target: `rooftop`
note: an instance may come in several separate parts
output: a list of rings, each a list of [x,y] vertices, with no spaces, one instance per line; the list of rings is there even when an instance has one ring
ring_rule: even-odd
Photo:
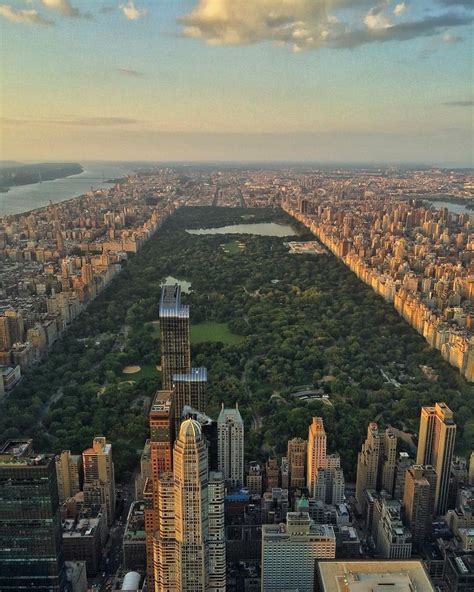
[[[181,288],[179,284],[171,285],[167,284],[162,287],[159,313],[160,318],[167,317],[189,318],[189,305],[181,305]]]
[[[380,592],[389,589],[393,592],[410,592],[414,589],[418,592],[434,592],[434,588],[431,583],[421,561],[414,560],[398,561],[383,561],[321,561],[317,563],[317,570],[323,592]]]

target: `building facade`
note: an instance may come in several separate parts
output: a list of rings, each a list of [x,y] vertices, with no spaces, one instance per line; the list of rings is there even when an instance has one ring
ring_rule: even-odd
[[[262,561],[261,592],[280,592],[284,590],[298,590],[298,592],[313,592],[315,564],[317,559],[334,559],[336,551],[336,539],[334,530],[331,526],[314,524],[307,512],[291,512],[287,514],[286,524],[264,525],[262,529]]]
[[[86,449],[83,453],[84,485],[84,500],[86,505],[101,505],[105,508],[107,519],[108,526],[113,522],[115,511],[115,483],[114,466],[112,456],[112,445],[106,442],[106,437],[95,437],[91,448]]]
[[[218,469],[222,472],[226,484],[230,487],[236,488],[244,486],[244,426],[242,418],[237,405],[234,409],[226,409],[222,403],[222,408],[217,421],[218,439]]]
[[[445,403],[441,402],[432,407],[422,407],[420,420],[419,435],[416,463],[420,465],[432,465],[437,475],[437,480],[435,504],[435,513],[442,516],[446,513],[448,502],[449,484],[456,432],[456,425],[454,421],[453,413]]]
[[[162,388],[169,391],[172,387],[174,374],[186,373],[191,366],[190,335],[189,306],[181,304],[181,287],[177,284],[163,286],[161,293],[161,298],[159,310],[161,346]]]
[[[31,449],[31,441],[7,441],[0,449],[0,591],[5,592],[16,592],[23,590],[38,592],[66,592],[66,575],[61,542],[61,526],[59,514],[59,504],[54,457],[34,454]]]

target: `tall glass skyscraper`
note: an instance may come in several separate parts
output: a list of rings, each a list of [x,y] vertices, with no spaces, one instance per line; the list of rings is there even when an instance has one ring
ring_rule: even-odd
[[[24,590],[39,592],[66,592],[66,580],[64,564],[61,549],[61,533],[58,492],[54,456],[34,455],[31,448],[31,441],[10,441],[0,447],[0,591],[5,592],[20,592]]]
[[[189,305],[181,305],[181,287],[177,285],[166,285],[162,288],[159,312],[160,322],[161,354],[162,378],[162,390],[171,390],[174,374],[187,373],[191,365],[190,334]]]

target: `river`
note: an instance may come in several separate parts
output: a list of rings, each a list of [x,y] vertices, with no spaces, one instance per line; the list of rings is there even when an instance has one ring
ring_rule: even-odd
[[[46,206],[51,202],[55,203],[60,202],[84,194],[92,188],[96,189],[112,186],[104,181],[124,176],[133,173],[133,164],[116,162],[81,162],[84,171],[79,174],[40,183],[11,187],[7,193],[0,193],[0,216],[6,215],[17,214]]]

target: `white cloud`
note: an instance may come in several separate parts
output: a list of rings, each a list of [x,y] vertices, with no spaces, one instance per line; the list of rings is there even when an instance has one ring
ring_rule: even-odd
[[[127,4],[119,5],[123,13],[128,20],[137,20],[146,16],[148,12],[146,9],[142,9],[135,6],[134,0],[128,0]]]
[[[82,16],[79,10],[71,5],[70,0],[41,0],[42,5],[46,8],[57,12],[63,16],[70,17],[78,18]]]
[[[420,37],[431,37],[453,27],[463,26],[473,21],[469,15],[453,11],[435,15],[427,14],[416,20],[393,23],[388,15],[388,10],[398,16],[405,10],[406,5],[403,1],[395,5],[395,0],[379,0],[380,4],[367,12],[367,0],[197,0],[195,7],[180,19],[184,36],[202,40],[211,45],[241,45],[253,43],[270,42],[288,47],[294,52],[310,49],[327,48],[353,48],[372,42],[405,41]]]
[[[401,2],[394,7],[393,14],[397,16],[401,15],[402,14],[407,10],[407,6],[405,2]]]
[[[4,4],[0,4],[0,16],[13,23],[31,25],[53,25],[54,22],[45,18],[33,9],[14,10],[10,5]]]
[[[383,6],[376,6],[371,9],[366,15],[364,19],[364,23],[369,29],[374,30],[386,29],[392,26],[391,22],[386,16],[383,11]]]

